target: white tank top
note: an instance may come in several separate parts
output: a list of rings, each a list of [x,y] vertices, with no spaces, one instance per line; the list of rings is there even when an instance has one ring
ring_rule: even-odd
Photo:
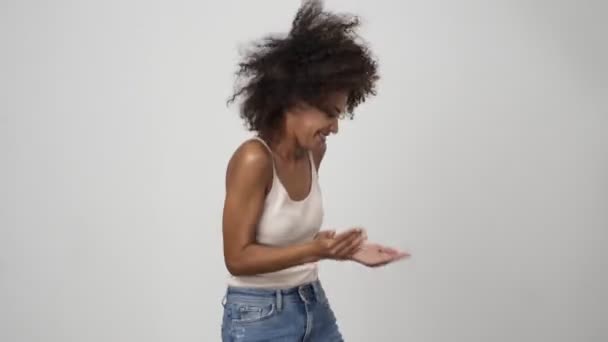
[[[292,200],[279,178],[276,169],[273,156],[273,176],[271,188],[266,197],[263,210],[256,232],[257,243],[273,246],[285,246],[298,243],[312,241],[315,234],[319,232],[324,216],[321,192],[312,152],[308,152],[311,169],[311,185],[307,197],[302,200]],[[313,262],[294,266],[289,268],[273,272],[247,276],[238,276],[228,275],[228,285],[241,287],[272,288],[286,288],[317,280],[318,274],[317,263]],[[259,141],[274,155],[268,145],[260,137],[253,137]]]

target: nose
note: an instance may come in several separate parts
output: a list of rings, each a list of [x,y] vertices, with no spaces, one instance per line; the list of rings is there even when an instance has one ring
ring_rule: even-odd
[[[339,130],[338,118],[334,118],[330,127],[330,131],[334,134],[337,134]]]

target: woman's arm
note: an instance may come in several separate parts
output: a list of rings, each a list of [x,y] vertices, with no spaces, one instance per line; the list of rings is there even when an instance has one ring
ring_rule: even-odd
[[[344,259],[351,256],[362,243],[361,234],[351,233],[329,238],[325,235],[310,242],[282,247],[266,246],[256,243],[256,228],[263,209],[267,188],[273,178],[272,162],[269,152],[258,142],[247,142],[237,149],[228,164],[226,179],[226,194],[223,211],[223,241],[225,263],[229,272],[234,275],[251,275],[276,271],[294,266],[327,258]]]

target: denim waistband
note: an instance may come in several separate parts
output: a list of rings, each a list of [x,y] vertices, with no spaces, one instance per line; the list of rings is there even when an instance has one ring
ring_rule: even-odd
[[[324,302],[326,299],[324,290],[319,280],[315,280],[315,281],[287,288],[262,288],[248,287],[228,286],[222,303],[225,304],[227,298],[232,296],[243,297],[270,298],[275,299],[279,310],[280,310],[283,301],[281,297],[291,297],[295,296],[299,297],[301,301],[305,303],[316,302]]]

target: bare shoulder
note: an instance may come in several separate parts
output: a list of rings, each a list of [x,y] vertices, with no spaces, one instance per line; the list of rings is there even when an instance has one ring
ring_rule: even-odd
[[[313,157],[317,171],[320,167],[321,161],[323,160],[326,150],[326,146],[324,146],[312,150]]]
[[[252,139],[244,142],[236,148],[229,161],[226,172],[227,172],[226,179],[228,183],[230,180],[259,181],[261,179],[267,181],[272,177],[272,157],[266,147],[259,141]]]

